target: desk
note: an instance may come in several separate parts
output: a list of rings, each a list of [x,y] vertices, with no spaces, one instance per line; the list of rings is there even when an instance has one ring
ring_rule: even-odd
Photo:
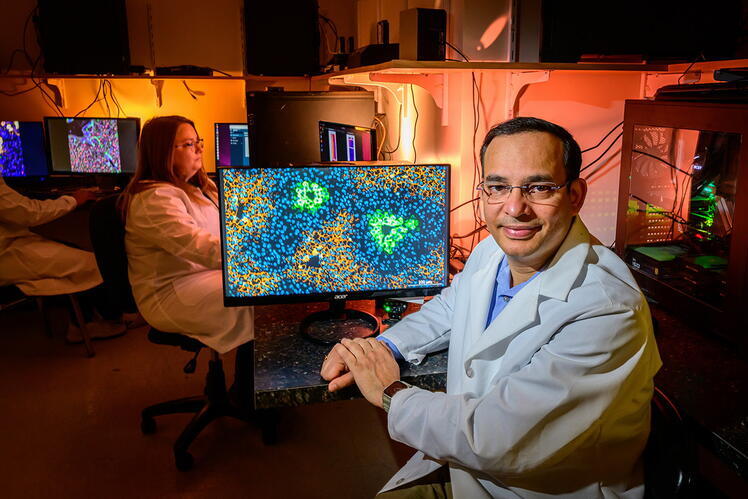
[[[698,331],[685,321],[652,305],[652,315],[657,319],[659,332],[656,337],[663,363],[662,368],[655,377],[655,384],[664,390],[682,411],[687,422],[701,444],[744,480],[748,481],[748,362],[739,350],[720,339]]]
[[[352,386],[334,393],[327,392],[327,383],[318,375],[321,364],[330,347],[312,343],[298,334],[298,324],[307,314],[324,309],[327,304],[310,304],[261,306],[255,307],[255,404],[257,409],[272,409],[338,400],[343,400],[361,397],[357,388]],[[444,390],[446,386],[447,355],[446,351],[427,357],[419,366],[410,366],[402,371],[401,376],[403,380],[428,390]],[[374,313],[374,301],[349,302],[348,307]],[[412,312],[419,307],[411,304],[407,312]]]

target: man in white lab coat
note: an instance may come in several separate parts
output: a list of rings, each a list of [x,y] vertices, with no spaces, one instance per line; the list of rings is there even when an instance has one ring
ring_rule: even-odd
[[[482,146],[483,180],[479,186],[485,222],[492,237],[482,240],[450,287],[376,340],[345,340],[332,349],[320,371],[333,391],[354,381],[368,401],[387,410],[389,435],[419,451],[382,489],[381,497],[431,497],[426,490],[460,498],[573,497],[643,497],[641,454],[648,436],[653,377],[661,364],[653,336],[650,313],[644,298],[623,261],[589,234],[578,215],[586,196],[586,182],[579,178],[581,155],[578,144],[564,128],[535,118],[516,118],[492,128]],[[435,393],[400,382],[396,356],[418,364],[427,354],[449,347],[447,393]],[[436,478],[446,468],[449,481]]]
[[[81,205],[96,198],[90,190],[80,189],[71,194],[48,200],[35,200],[22,195],[7,185],[0,174],[0,286],[15,285],[25,294],[31,296],[49,296],[82,292],[99,286],[102,281],[93,253],[74,248],[45,238],[30,231],[29,228],[50,222],[72,211]],[[88,333],[95,338],[111,337],[125,332],[125,324],[99,320],[87,324]],[[70,324],[67,337],[70,342],[82,341],[81,333],[77,326]]]

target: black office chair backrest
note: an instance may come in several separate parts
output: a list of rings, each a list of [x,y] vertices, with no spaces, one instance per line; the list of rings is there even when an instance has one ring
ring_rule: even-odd
[[[117,202],[120,195],[113,195],[97,201],[92,207],[89,222],[90,236],[97,263],[110,299],[112,303],[119,304],[122,312],[134,314],[137,310],[128,276],[128,265],[125,247],[125,228],[117,209]]]
[[[697,450],[695,442],[681,414],[675,405],[659,388],[655,387],[652,400],[652,417],[651,432],[644,454],[645,476],[645,498],[660,499],[674,499],[688,497],[694,485],[697,472]]]

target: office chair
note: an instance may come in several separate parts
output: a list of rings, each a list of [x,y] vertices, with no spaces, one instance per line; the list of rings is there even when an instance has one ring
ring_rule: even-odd
[[[698,458],[696,445],[678,409],[662,390],[655,386],[651,405],[652,412],[651,432],[644,453],[645,485],[645,499],[675,499],[691,497],[696,479]]]
[[[151,327],[147,338],[155,344],[176,346],[195,355],[184,367],[184,373],[194,373],[198,355],[203,348],[208,348],[211,353],[204,394],[160,403],[147,407],[141,412],[141,430],[145,435],[156,432],[155,416],[179,413],[196,413],[174,443],[173,449],[176,467],[182,472],[192,468],[193,458],[188,449],[192,442],[209,423],[222,416],[229,416],[248,422],[253,414],[253,407],[242,407],[232,402],[226,387],[224,370],[219,353],[193,338],[177,333],[164,332]],[[123,312],[134,313],[137,309],[128,277],[127,256],[125,250],[125,230],[117,209],[118,194],[97,201],[91,210],[90,217],[91,240],[100,272],[112,296],[113,302],[121,304]],[[239,394],[253,394],[254,341],[250,341],[237,349],[237,366],[235,386]]]

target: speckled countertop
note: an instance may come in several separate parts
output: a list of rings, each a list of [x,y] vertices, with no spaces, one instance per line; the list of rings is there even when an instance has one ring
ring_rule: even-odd
[[[652,312],[659,325],[657,340],[663,364],[654,381],[676,404],[681,410],[700,443],[711,451],[739,475],[748,480],[748,362],[735,347],[718,338],[692,329],[689,325],[670,314],[653,307]]]
[[[255,403],[258,410],[361,397],[360,393],[355,386],[333,393],[327,392],[327,384],[318,373],[324,357],[331,347],[312,343],[298,333],[300,322],[307,314],[325,309],[326,304],[309,304],[261,306],[255,307],[256,322],[255,383]],[[447,357],[446,351],[428,357],[420,365],[407,367],[401,372],[403,380],[429,390],[443,390],[446,385]],[[348,307],[374,313],[374,301],[356,301],[348,303]],[[411,304],[408,311],[412,312],[418,307]]]

